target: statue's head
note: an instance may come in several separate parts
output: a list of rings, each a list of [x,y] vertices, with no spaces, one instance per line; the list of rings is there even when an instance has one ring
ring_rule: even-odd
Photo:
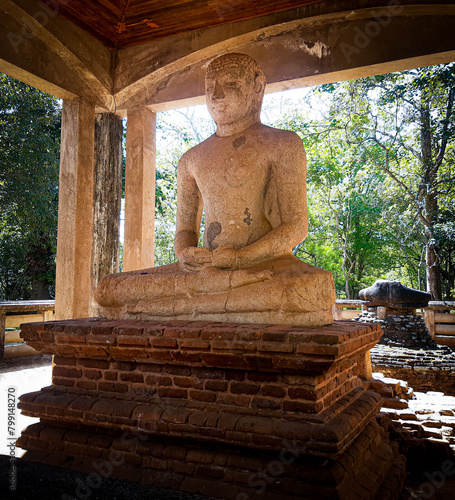
[[[217,124],[232,124],[250,115],[254,115],[259,120],[266,79],[262,70],[256,61],[246,54],[230,53],[218,57],[210,63],[207,69],[205,81],[207,103],[210,114]]]

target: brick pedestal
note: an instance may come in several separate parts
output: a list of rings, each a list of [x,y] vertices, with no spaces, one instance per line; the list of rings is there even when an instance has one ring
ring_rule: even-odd
[[[395,452],[374,419],[382,402],[377,394],[366,391],[357,374],[364,369],[366,354],[379,340],[382,332],[377,325],[364,325],[341,321],[326,327],[312,328],[189,322],[150,322],[83,319],[22,325],[22,334],[29,345],[42,352],[54,354],[53,385],[38,392],[22,396],[19,406],[24,414],[40,418],[41,422],[26,429],[17,443],[27,451],[27,458],[101,474],[104,466],[110,476],[227,499],[266,498],[395,498],[400,490],[404,469],[402,458]]]

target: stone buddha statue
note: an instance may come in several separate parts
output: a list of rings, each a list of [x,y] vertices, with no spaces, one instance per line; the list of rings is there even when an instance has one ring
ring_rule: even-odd
[[[301,139],[293,132],[275,129],[261,124],[260,113],[266,80],[260,66],[248,55],[231,53],[218,57],[208,65],[205,82],[208,109],[217,126],[216,133],[183,155],[177,168],[177,220],[175,247],[178,262],[170,265],[106,276],[99,283],[95,297],[104,316],[115,319],[196,320],[305,326],[318,326],[333,323],[331,309],[335,302],[333,278],[329,272],[301,261],[292,255],[292,249],[306,238],[308,225],[306,198],[306,169],[305,152]],[[203,247],[197,247],[203,207],[205,211],[205,230]]]

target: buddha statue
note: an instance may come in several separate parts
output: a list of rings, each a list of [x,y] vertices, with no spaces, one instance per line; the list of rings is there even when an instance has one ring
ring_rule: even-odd
[[[168,265],[106,276],[100,281],[95,296],[103,316],[114,319],[195,320],[305,326],[320,326],[333,323],[331,308],[336,301],[332,274],[303,262],[293,256],[292,249],[307,237],[308,222],[306,199],[306,160],[302,141],[294,132],[279,130],[263,125],[259,120],[266,79],[257,62],[247,55],[231,53],[215,58],[207,68],[205,84],[208,109],[217,126],[216,133],[183,155],[177,167],[177,220],[175,247],[178,262]],[[205,230],[203,247],[198,247],[201,218],[204,207],[205,211]]]

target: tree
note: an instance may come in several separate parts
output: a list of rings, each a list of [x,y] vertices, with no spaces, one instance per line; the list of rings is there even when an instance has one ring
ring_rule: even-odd
[[[13,300],[31,298],[50,298],[50,288],[55,280],[55,258],[58,204],[58,182],[60,139],[61,107],[58,100],[48,95],[5,75],[0,75],[0,153],[2,160],[0,168],[0,201],[2,208],[0,215],[0,296],[3,300]]]
[[[405,197],[414,208],[414,214],[421,225],[425,243],[427,287],[434,300],[442,300],[441,264],[445,258],[442,254],[448,246],[441,246],[441,240],[437,236],[442,210],[448,210],[454,195],[454,175],[453,166],[455,149],[455,128],[454,111],[455,89],[455,63],[446,65],[434,66],[362,79],[335,85],[323,86],[324,90],[332,94],[330,113],[330,125],[333,129],[344,130],[346,143],[361,146],[374,166],[386,173],[399,189],[400,196]],[[454,279],[447,277],[449,282]]]

